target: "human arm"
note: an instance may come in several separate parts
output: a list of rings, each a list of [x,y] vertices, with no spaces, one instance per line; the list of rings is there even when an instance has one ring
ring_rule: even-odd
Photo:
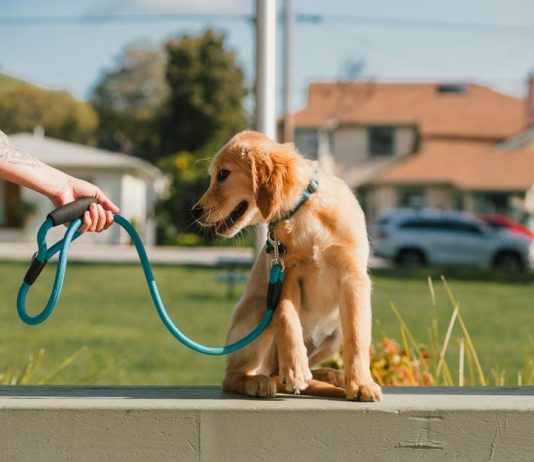
[[[98,187],[86,181],[73,177],[42,162],[13,144],[7,136],[0,130],[0,178],[32,189],[48,197],[55,206],[60,206],[83,197],[95,197],[100,204],[92,204],[89,210],[83,215],[83,221],[80,231],[101,231],[108,228],[113,222],[113,214],[119,211],[118,207],[102,193]]]

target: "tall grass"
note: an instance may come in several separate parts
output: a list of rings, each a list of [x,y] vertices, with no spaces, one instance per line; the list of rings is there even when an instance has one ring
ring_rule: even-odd
[[[428,342],[424,343],[415,338],[400,311],[392,301],[390,304],[392,312],[398,321],[400,340],[396,341],[387,337],[383,337],[381,343],[373,349],[371,367],[374,378],[382,385],[414,385],[473,386],[534,385],[534,372],[533,343],[530,338],[524,353],[524,362],[521,370],[509,371],[502,367],[496,365],[485,371],[479,359],[475,344],[462,315],[461,304],[456,298],[446,279],[442,275],[441,282],[445,289],[451,309],[451,316],[446,329],[442,330],[435,315],[428,330]],[[436,308],[436,299],[433,280],[428,277],[428,283],[432,307]],[[456,361],[452,361],[451,343],[459,344],[459,356]],[[450,363],[457,363],[459,368],[453,370]]]
[[[84,346],[62,359],[59,363],[52,367],[47,367],[46,360],[46,351],[42,348],[36,353],[25,357],[17,356],[4,370],[0,370],[0,385],[43,385],[61,382],[61,374],[74,364],[88,348]],[[82,384],[90,384],[106,369],[112,365],[113,361],[111,363],[101,366],[77,378],[74,382]]]

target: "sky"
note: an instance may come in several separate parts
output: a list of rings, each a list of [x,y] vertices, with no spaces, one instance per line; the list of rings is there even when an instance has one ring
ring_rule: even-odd
[[[445,1],[423,0],[293,0],[293,10],[299,14],[327,14],[332,19],[317,23],[296,22],[294,28],[292,108],[300,108],[305,104],[307,83],[316,80],[337,80],[356,75],[349,70],[358,62],[365,63],[360,75],[378,81],[425,81],[458,82],[474,81],[492,86],[504,92],[520,96],[525,93],[527,76],[534,68],[534,0],[450,0]],[[15,21],[15,17],[30,16],[142,14],[189,13],[212,13],[253,14],[254,0],[246,0],[0,0],[0,71],[12,74],[49,88],[70,90],[78,98],[87,99],[93,87],[105,69],[109,69],[122,49],[132,42],[147,40],[156,44],[187,32],[198,33],[210,26],[227,33],[229,47],[237,54],[238,61],[245,69],[248,81],[252,83],[254,68],[254,33],[252,24],[241,19],[218,17],[207,19],[162,21],[155,23],[22,24]],[[452,27],[443,23],[484,24],[484,27]],[[383,19],[368,21],[354,20],[355,15]],[[417,21],[412,23],[389,21],[382,18]]]

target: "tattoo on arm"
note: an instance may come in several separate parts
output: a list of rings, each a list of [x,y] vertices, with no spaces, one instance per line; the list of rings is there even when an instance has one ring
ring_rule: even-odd
[[[40,167],[40,162],[34,157],[14,145],[4,133],[0,131],[0,162],[4,162],[9,164],[32,168]]]

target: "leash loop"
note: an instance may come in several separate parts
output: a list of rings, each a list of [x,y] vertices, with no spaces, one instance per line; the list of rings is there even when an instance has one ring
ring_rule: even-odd
[[[73,215],[80,216],[94,200],[89,200],[81,204],[76,201],[64,207],[71,206],[60,214],[54,214],[58,209],[50,214],[40,228],[37,237],[38,251],[34,256],[29,269],[19,290],[17,298],[17,311],[22,321],[30,325],[35,325],[44,322],[52,313],[59,301],[64,280],[70,244],[82,234],[77,232],[83,221]],[[280,297],[284,275],[283,260],[271,266],[267,295],[267,309],[256,327],[249,334],[237,341],[222,347],[209,347],[198,343],[190,339],[178,329],[166,311],[158,289],[154,275],[143,243],[136,230],[127,219],[117,213],[114,217],[115,223],[123,228],[130,236],[138,254],[154,306],[162,322],[169,332],[179,341],[187,347],[197,352],[209,355],[223,355],[231,353],[243,348],[252,342],[265,331],[271,321]],[[39,314],[32,316],[26,311],[26,298],[29,290],[50,258],[59,251],[59,258],[54,282],[50,297],[45,307]],[[46,244],[46,236],[50,228],[69,221],[71,222],[63,239],[48,248]]]

